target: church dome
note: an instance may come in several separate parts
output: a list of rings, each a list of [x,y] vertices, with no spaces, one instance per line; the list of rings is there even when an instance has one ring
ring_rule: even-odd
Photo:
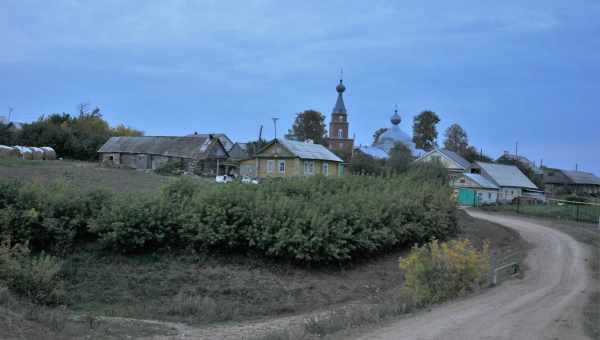
[[[381,134],[373,145],[380,148],[389,153],[392,148],[398,143],[402,143],[408,147],[411,151],[415,151],[415,145],[413,142],[411,137],[400,128],[401,118],[398,114],[397,110],[395,110],[394,115],[390,119],[392,126],[387,128],[386,131]]]
[[[339,83],[336,87],[336,91],[339,93],[343,93],[345,90],[346,89],[342,82],[342,81],[341,79]]]

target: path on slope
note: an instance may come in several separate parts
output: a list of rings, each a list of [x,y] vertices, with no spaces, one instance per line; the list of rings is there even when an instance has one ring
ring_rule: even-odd
[[[581,323],[581,312],[586,300],[591,283],[590,274],[586,265],[586,259],[589,250],[583,245],[567,235],[554,229],[521,218],[487,214],[482,212],[468,211],[473,217],[492,221],[517,230],[533,247],[525,260],[528,268],[524,279],[508,281],[480,295],[432,308],[432,312],[423,312],[396,322],[385,327],[357,337],[362,340],[380,340],[413,339],[417,340],[452,339],[588,339],[585,335]]]

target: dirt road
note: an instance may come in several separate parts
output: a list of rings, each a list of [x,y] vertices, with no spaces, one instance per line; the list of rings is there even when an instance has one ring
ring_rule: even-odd
[[[525,260],[528,268],[524,279],[506,282],[478,296],[436,307],[430,312],[424,312],[397,322],[366,335],[362,335],[357,339],[372,340],[413,339],[417,340],[446,339],[587,339],[582,328],[581,313],[591,286],[591,279],[586,264],[589,249],[569,236],[554,229],[516,217],[491,215],[480,212],[468,212],[474,217],[488,220],[501,224],[519,231],[524,239],[532,244],[533,248]]]

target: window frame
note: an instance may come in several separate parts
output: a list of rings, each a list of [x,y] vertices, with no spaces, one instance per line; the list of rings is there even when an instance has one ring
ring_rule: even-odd
[[[305,160],[303,161],[304,173],[306,175],[314,175],[315,171],[314,166],[315,168],[314,160]]]
[[[278,163],[278,172],[281,174],[285,174],[286,170],[286,164],[285,160],[279,160]],[[283,171],[282,168],[282,164],[283,166]]]
[[[325,162],[323,162],[322,167],[322,172],[324,176],[329,176],[329,163]]]
[[[266,165],[266,173],[271,174],[274,172],[274,160],[270,159],[268,159]]]

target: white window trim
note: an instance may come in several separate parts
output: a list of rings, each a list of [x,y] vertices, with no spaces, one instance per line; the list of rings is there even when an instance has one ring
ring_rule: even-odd
[[[314,161],[310,160],[312,161],[305,160],[303,164],[304,168],[304,174],[307,175],[313,175],[314,173]]]
[[[273,173],[274,169],[274,160],[267,160],[266,168],[266,172],[269,173]]]
[[[328,176],[329,174],[329,164],[326,162],[323,163],[322,171],[324,176]]]
[[[343,131],[342,129],[338,129],[338,138],[343,138]]]

